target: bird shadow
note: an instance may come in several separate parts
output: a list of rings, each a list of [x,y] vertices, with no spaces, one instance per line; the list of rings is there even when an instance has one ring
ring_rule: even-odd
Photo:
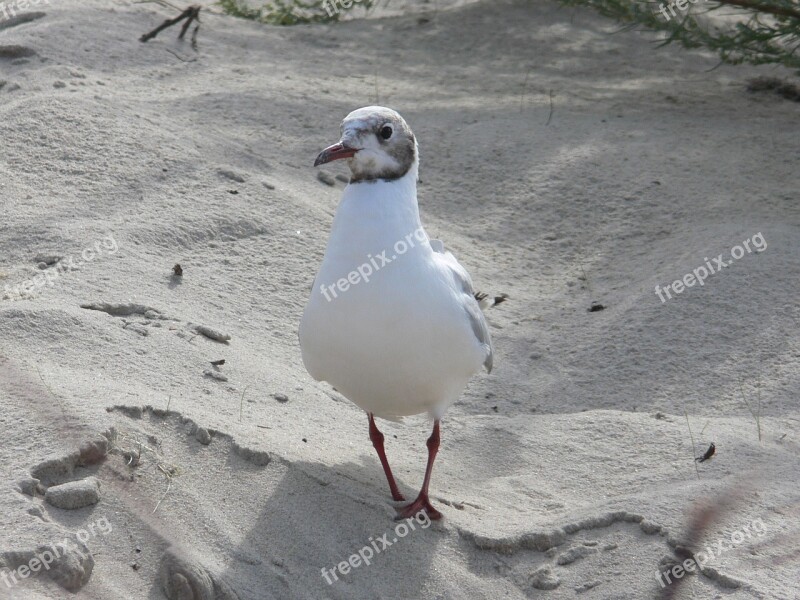
[[[349,462],[331,467],[316,463],[301,461],[270,466],[284,471],[275,488],[262,491],[270,497],[252,521],[252,526],[233,552],[236,561],[221,577],[234,583],[242,599],[300,597],[329,598],[424,597],[425,579],[444,533],[425,517],[400,521],[393,521],[394,511],[388,491],[360,482],[366,466]],[[381,469],[376,460],[369,468]]]
[[[181,286],[183,282],[182,277],[172,274],[167,279],[168,285],[167,283],[169,289],[172,290]]]

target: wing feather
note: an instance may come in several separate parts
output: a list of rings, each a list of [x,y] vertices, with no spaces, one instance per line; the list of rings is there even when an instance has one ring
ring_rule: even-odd
[[[441,264],[448,268],[456,283],[460,288],[464,295],[462,299],[462,305],[469,321],[473,332],[480,344],[484,347],[486,355],[483,364],[487,372],[491,372],[493,364],[493,347],[489,330],[485,317],[476,298],[476,293],[470,275],[458,261],[452,253],[446,250],[442,241],[431,239],[430,244]]]

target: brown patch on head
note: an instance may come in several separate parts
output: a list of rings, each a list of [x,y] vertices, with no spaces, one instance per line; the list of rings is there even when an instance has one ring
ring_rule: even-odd
[[[347,160],[352,172],[351,183],[370,182],[381,180],[394,180],[405,176],[417,162],[417,150],[415,136],[401,116],[393,110],[382,107],[368,107],[352,112],[342,124],[343,138],[349,141],[353,146],[362,149],[353,157]]]

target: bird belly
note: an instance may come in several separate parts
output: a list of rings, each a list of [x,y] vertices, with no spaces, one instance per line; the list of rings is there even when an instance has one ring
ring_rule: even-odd
[[[471,376],[481,368],[483,354],[453,291],[426,269],[424,264],[404,264],[397,263],[370,281],[352,287],[328,301],[319,288],[313,290],[301,323],[300,338],[303,359],[309,373],[316,379],[326,381],[362,409],[387,418],[407,416],[424,412],[440,412],[457,399]],[[317,280],[323,280],[324,268]]]

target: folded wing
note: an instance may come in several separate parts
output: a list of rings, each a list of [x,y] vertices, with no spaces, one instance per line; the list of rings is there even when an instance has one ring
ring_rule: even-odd
[[[452,253],[446,250],[443,243],[439,240],[431,239],[430,243],[434,253],[434,258],[441,267],[447,270],[451,274],[456,285],[461,293],[460,298],[461,304],[475,336],[484,349],[485,355],[483,365],[490,373],[493,365],[493,348],[487,322],[476,298],[476,293],[470,276],[464,267],[460,265]]]

